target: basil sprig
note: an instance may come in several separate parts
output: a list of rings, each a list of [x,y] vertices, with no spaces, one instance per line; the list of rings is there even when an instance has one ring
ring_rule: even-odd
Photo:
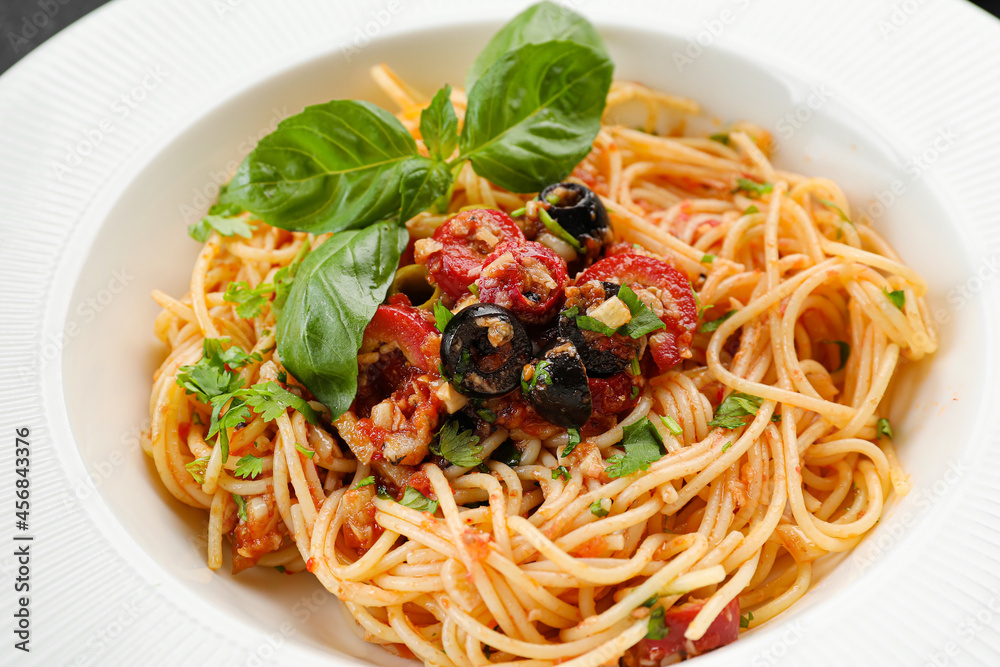
[[[420,133],[428,155],[422,155],[410,133],[392,114],[368,102],[341,99],[313,106],[281,122],[242,162],[225,193],[235,212],[244,209],[274,227],[315,234],[337,232],[304,261],[277,323],[278,350],[285,367],[338,417],[352,404],[357,388],[357,355],[364,329],[384,297],[409,236],[400,223],[431,207],[446,205],[455,177],[468,160],[479,175],[512,192],[532,193],[565,178],[588,153],[598,131],[614,68],[596,31],[583,17],[548,1],[527,9],[496,34],[473,64],[468,76],[468,105],[461,133],[448,86],[438,91],[420,118]]]

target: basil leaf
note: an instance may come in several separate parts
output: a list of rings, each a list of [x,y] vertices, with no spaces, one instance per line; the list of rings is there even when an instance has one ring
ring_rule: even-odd
[[[733,392],[728,395],[715,411],[713,419],[706,424],[710,427],[717,427],[729,429],[735,429],[745,425],[750,422],[744,417],[755,416],[762,403],[762,398],[740,392]]]
[[[721,324],[737,313],[737,310],[729,310],[720,317],[714,320],[703,323],[699,330],[702,333],[715,332]]]
[[[285,368],[331,410],[333,420],[348,409],[356,395],[358,366],[356,357],[364,330],[384,298],[408,239],[407,229],[393,222],[383,221],[360,231],[342,232],[333,236],[310,254],[302,264],[277,324],[278,352]]]
[[[400,122],[388,112],[370,103],[353,100],[337,100],[308,107],[304,111],[281,122],[276,130],[262,139],[239,167],[228,187],[227,197],[273,226],[316,234],[364,226],[395,214],[400,206],[400,185],[404,164],[417,154],[416,143]]]
[[[546,1],[533,5],[510,21],[496,33],[473,63],[466,74],[465,89],[470,91],[479,78],[498,60],[506,53],[527,44],[534,44],[557,40],[565,40],[591,47],[596,51],[604,53],[604,44],[596,30],[585,18],[570,10],[555,3]]]
[[[423,157],[415,157],[406,162],[403,166],[402,177],[400,184],[400,202],[402,209],[400,215],[400,220],[405,222],[421,212],[428,209],[438,198],[447,193],[452,181],[451,173],[446,163]]]
[[[207,241],[211,234],[213,229],[223,236],[240,236],[244,238],[252,238],[253,228],[244,217],[238,215],[233,217],[209,214],[204,217],[198,222],[188,226],[188,234],[195,240],[203,243]]]
[[[504,188],[516,192],[537,192],[548,184],[562,180],[589,153],[598,130],[613,72],[613,65],[606,55],[588,47],[566,41],[551,41],[541,44],[528,44],[506,54],[491,66],[471,90],[460,142],[461,158],[471,160],[477,174]]]
[[[421,512],[427,512],[433,514],[438,509],[438,500],[432,500],[413,487],[407,486],[404,492],[404,496],[399,502],[403,505]]]
[[[431,155],[438,160],[448,160],[457,145],[458,139],[458,120],[453,106],[450,100],[451,88],[448,84],[437,92],[428,107],[421,112],[419,127],[423,141]]]

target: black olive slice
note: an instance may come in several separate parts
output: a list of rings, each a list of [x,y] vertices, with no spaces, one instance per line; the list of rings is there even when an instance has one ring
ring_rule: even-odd
[[[638,344],[616,337],[614,345],[608,337],[596,332],[584,332],[578,327],[575,317],[567,317],[564,310],[559,319],[558,326],[559,335],[568,340],[577,348],[589,376],[604,378],[612,376],[624,370],[628,367],[639,348]],[[614,283],[602,281],[605,300],[617,296],[620,286]]]
[[[577,183],[564,182],[548,186],[539,195],[539,200],[549,203],[548,213],[559,225],[580,242],[585,251],[587,259],[592,260],[599,256],[604,246],[612,241],[613,236],[609,216],[603,204],[595,193],[588,188]]]
[[[566,428],[581,428],[589,419],[592,412],[592,401],[587,374],[577,349],[570,341],[560,338],[542,357],[525,366],[522,376],[522,391],[538,414],[554,425]]]
[[[462,394],[476,398],[487,398],[504,394],[516,388],[520,382],[521,370],[531,357],[532,346],[524,326],[508,309],[492,304],[479,303],[469,306],[458,312],[446,326],[441,339],[440,352],[445,376]]]

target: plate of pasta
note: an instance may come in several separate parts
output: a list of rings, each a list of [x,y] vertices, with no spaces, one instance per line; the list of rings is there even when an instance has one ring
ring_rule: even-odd
[[[44,305],[43,342],[57,338],[54,364],[39,358],[54,458],[63,468],[63,508],[96,536],[88,552],[121,568],[83,648],[48,655],[114,665],[174,622],[184,634],[159,660],[226,664],[545,665],[650,667],[678,662],[972,664],[1000,648],[990,538],[999,526],[987,405],[995,394],[995,242],[984,219],[994,190],[952,195],[959,178],[997,170],[966,149],[967,125],[913,124],[918,150],[896,137],[878,96],[855,103],[872,78],[782,60],[737,38],[792,11],[786,3],[719,5],[717,17],[696,22],[681,9],[626,2],[624,11],[556,2],[471,8],[441,0],[412,13],[398,5],[293,3],[289,9],[227,5],[217,12],[222,33],[279,35],[234,74],[211,73],[179,60],[144,102],[84,151],[56,152],[57,192],[68,195],[112,154],[118,166],[96,185],[52,280]],[[154,20],[125,4],[96,14],[91,30],[150,30]],[[281,26],[355,25],[331,46],[309,36],[298,51]],[[193,91],[216,75],[230,87],[207,104]],[[929,84],[897,102],[925,110]],[[126,622],[114,616],[130,595],[140,610]],[[990,32],[996,26],[959,12],[953,20]],[[65,613],[80,609],[82,589],[70,588]],[[834,21],[832,32],[857,28],[858,17]]]

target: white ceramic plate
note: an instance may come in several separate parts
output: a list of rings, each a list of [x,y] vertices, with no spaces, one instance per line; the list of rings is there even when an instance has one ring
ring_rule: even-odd
[[[368,79],[368,66],[384,60],[429,93],[446,81],[460,85],[466,66],[497,27],[527,3],[475,2],[174,0],[169,3],[117,0],[68,29],[0,78],[0,388],[3,489],[14,485],[14,429],[30,428],[31,466],[31,542],[31,654],[14,651],[8,627],[0,659],[43,665],[136,664],[401,664],[399,660],[355,637],[334,600],[310,577],[251,570],[237,578],[209,572],[204,563],[204,514],[181,506],[163,490],[137,444],[146,419],[150,376],[161,352],[152,334],[152,288],[183,294],[198,247],[184,233],[258,137],[305,105],[339,97],[364,97],[387,104]],[[833,569],[791,611],[695,664],[792,664],[995,665],[1000,657],[1000,444],[996,435],[1000,230],[1000,132],[1000,23],[959,0],[824,3],[735,0],[715,3],[593,2],[566,2],[599,25],[617,65],[617,75],[695,98],[724,122],[745,117],[773,130],[780,145],[779,166],[836,179],[902,255],[928,279],[943,344],[932,360],[909,369],[893,419],[900,453],[915,488],[860,547]],[[16,576],[11,519],[4,520],[0,564],[6,582]],[[16,596],[5,583],[0,616],[11,627]]]

